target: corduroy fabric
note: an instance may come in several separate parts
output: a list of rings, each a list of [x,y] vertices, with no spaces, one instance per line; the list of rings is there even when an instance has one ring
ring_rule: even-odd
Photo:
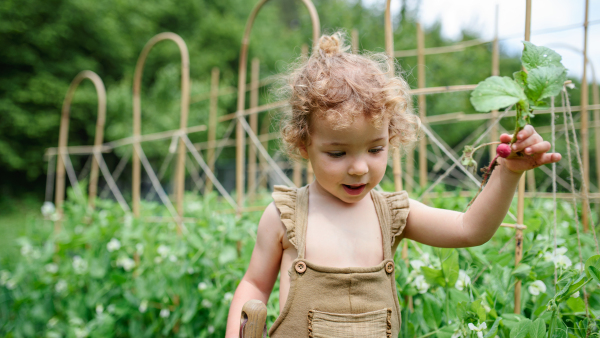
[[[341,268],[320,266],[305,259],[306,228],[308,216],[308,185],[298,189],[275,185],[274,200],[280,212],[282,221],[286,227],[288,239],[298,249],[298,256],[290,268],[290,288],[284,308],[268,333],[272,338],[285,337],[371,337],[364,334],[366,326],[373,331],[374,337],[398,337],[401,319],[395,283],[392,244],[395,236],[399,235],[405,227],[408,210],[408,197],[406,193],[379,193],[372,190],[372,196],[380,223],[384,252],[384,259],[380,264],[370,267],[353,267]],[[384,313],[385,317],[371,316],[378,313]],[[315,326],[315,316],[317,316],[317,326]],[[382,332],[386,334],[377,335]]]

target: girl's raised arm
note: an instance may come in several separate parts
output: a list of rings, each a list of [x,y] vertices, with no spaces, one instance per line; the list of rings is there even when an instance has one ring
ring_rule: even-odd
[[[407,224],[400,238],[408,238],[432,246],[450,248],[477,246],[486,243],[494,234],[502,222],[509,208],[519,180],[524,171],[546,164],[557,162],[561,159],[561,155],[557,153],[547,153],[550,149],[550,144],[537,133],[532,126],[528,125],[518,133],[518,140],[513,144],[512,155],[506,159],[502,159],[499,166],[494,170],[486,186],[466,213],[433,208],[413,200],[410,201],[410,210],[407,220]],[[511,139],[510,135],[504,134],[500,137],[502,142],[508,143]],[[525,152],[524,156],[513,155],[520,151]]]
[[[227,323],[226,338],[235,338],[239,337],[239,330],[241,311],[243,306],[248,300],[255,299],[259,300],[266,304],[278,275],[283,251],[282,244],[282,239],[285,232],[285,228],[280,219],[279,214],[274,203],[271,203],[264,212],[259,223],[257,233],[257,238],[248,269],[237,288],[231,303]]]

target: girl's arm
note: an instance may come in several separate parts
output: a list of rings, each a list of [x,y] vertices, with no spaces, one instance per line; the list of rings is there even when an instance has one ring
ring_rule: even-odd
[[[226,338],[238,338],[241,312],[243,306],[248,300],[255,299],[259,300],[266,304],[278,275],[283,250],[281,241],[285,232],[285,228],[279,217],[279,213],[274,203],[271,203],[264,212],[259,223],[257,233],[257,238],[248,269],[237,288],[231,303],[227,323]]]
[[[466,213],[434,208],[413,200],[410,201],[410,211],[404,231],[402,236],[431,246],[451,248],[476,246],[486,243],[494,234],[504,218],[509,208],[521,175],[525,171],[545,164],[557,162],[561,159],[561,155],[557,153],[547,153],[550,149],[550,143],[543,141],[542,137],[536,133],[533,127],[528,125],[518,133],[518,141],[514,143],[511,156],[506,159],[499,158],[500,164],[493,172],[486,186]],[[500,139],[506,143],[510,142],[511,136],[504,133]],[[526,155],[522,157],[514,155],[519,151],[524,151]]]

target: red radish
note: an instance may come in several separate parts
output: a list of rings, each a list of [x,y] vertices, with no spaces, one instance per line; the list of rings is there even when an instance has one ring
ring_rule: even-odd
[[[510,144],[506,143],[502,143],[498,145],[496,151],[497,155],[503,158],[507,158],[511,153],[511,149]]]

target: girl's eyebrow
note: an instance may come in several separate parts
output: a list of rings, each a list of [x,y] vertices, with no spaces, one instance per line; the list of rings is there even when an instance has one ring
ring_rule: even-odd
[[[348,145],[345,143],[335,142],[331,142],[329,143],[325,143],[325,145],[332,146],[344,146]],[[374,143],[385,139],[384,137],[380,137],[375,139],[374,139],[367,143]]]

